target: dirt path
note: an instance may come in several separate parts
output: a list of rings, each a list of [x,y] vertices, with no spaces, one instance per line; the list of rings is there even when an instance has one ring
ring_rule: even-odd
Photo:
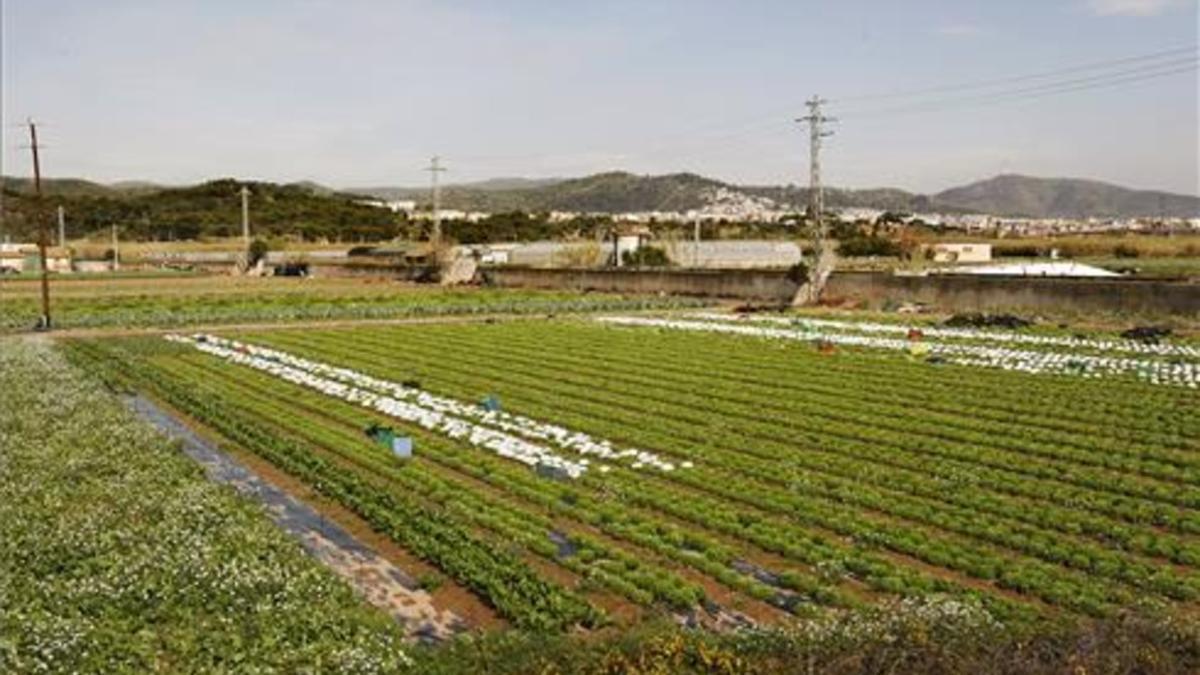
[[[423,641],[439,641],[467,629],[466,623],[454,613],[436,608],[430,595],[421,589],[414,579],[358,540],[339,525],[328,520],[312,508],[289,495],[202,439],[184,424],[145,398],[138,396],[126,399],[127,404],[138,416],[169,436],[182,441],[184,452],[203,466],[210,480],[229,484],[240,493],[262,503],[270,517],[286,532],[299,540],[308,553],[343,577],[372,604],[386,612],[404,625],[410,637]]]

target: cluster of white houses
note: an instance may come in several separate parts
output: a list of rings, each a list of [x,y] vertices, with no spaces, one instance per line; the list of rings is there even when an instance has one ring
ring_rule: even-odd
[[[1020,236],[1055,234],[1083,234],[1122,231],[1152,231],[1167,228],[1177,231],[1200,231],[1200,217],[1186,218],[1145,217],[1141,218],[1028,218],[996,216],[985,214],[929,212],[903,215],[904,221],[963,230],[967,232]],[[799,214],[795,208],[785,207],[768,198],[755,196],[719,187],[706,196],[707,204],[702,208],[679,211],[667,210],[632,211],[615,213],[560,210],[549,211],[546,215],[551,222],[565,222],[581,217],[609,216],[617,222],[636,223],[748,222],[777,223],[796,218]],[[429,219],[433,216],[428,208],[413,200],[394,200],[362,199],[360,203],[387,209],[417,219]],[[843,222],[861,222],[874,223],[888,211],[860,206],[832,210],[832,214]],[[488,212],[441,209],[438,216],[443,220],[461,220],[477,222],[490,217]]]

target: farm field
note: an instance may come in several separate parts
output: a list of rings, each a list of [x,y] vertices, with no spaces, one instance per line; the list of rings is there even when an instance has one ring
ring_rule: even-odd
[[[402,632],[388,617],[364,604],[347,586],[268,521],[261,510],[208,480],[198,465],[149,428],[138,423],[122,404],[88,374],[70,366],[48,340],[0,338],[0,673],[248,672],[392,672],[408,663]]]
[[[1011,626],[1071,617],[1107,617],[1144,602],[1186,613],[1200,600],[1200,422],[1194,347],[1088,340],[1042,343],[988,334],[929,336],[929,350],[915,354],[871,326],[772,326],[770,320],[688,315],[642,317],[223,332],[217,335],[70,340],[71,359],[119,386],[145,392],[322,493],[483,599],[513,626],[544,634],[665,618],[714,626],[790,624],[910,600],[937,598]],[[370,424],[390,425],[415,439],[416,458],[402,462],[363,433]]]
[[[378,319],[489,313],[546,313],[697,305],[689,300],[541,291],[503,291],[479,288],[447,289],[382,280],[331,278],[256,278],[176,274],[153,276],[121,276],[113,277],[59,276],[51,279],[51,311],[57,328],[116,328],[165,327],[205,324]],[[36,277],[0,278],[0,333],[30,329],[40,314],[40,285]]]

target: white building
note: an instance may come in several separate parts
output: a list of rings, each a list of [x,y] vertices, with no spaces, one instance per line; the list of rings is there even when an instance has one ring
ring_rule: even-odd
[[[2,243],[0,247],[0,270],[7,272],[39,272],[41,268],[39,248],[36,244],[24,243]],[[58,247],[47,247],[47,267],[50,272],[72,272],[72,259],[70,250]]]

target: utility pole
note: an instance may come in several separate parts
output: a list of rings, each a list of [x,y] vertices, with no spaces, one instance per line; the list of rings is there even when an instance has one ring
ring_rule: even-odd
[[[113,224],[111,229],[113,257],[112,262],[112,271],[119,271],[120,265],[120,258],[118,232],[117,225]]]
[[[701,223],[700,216],[696,215],[694,219],[694,230],[693,253],[693,268],[699,268],[699,252],[701,232]]]
[[[433,207],[432,216],[432,221],[433,225],[431,237],[431,241],[436,245],[440,243],[441,235],[440,210],[440,198],[439,173],[448,170],[440,165],[440,157],[435,155],[431,159],[430,165],[426,170],[431,173],[431,186]]]
[[[57,208],[58,235],[59,247],[66,249],[65,220],[64,207],[60,204]]]
[[[827,226],[823,215],[824,204],[821,177],[820,154],[822,138],[830,136],[834,133],[823,128],[825,123],[837,120],[823,114],[821,107],[827,101],[814,94],[805,104],[809,110],[809,114],[795,121],[809,124],[810,138],[810,171],[809,216],[813,225],[812,245],[813,249],[813,263],[810,267],[808,288],[810,301],[816,300],[827,276],[832,270],[832,262],[827,243]]]
[[[28,125],[30,136],[36,205],[34,210],[35,216],[39,223],[39,239],[38,243],[41,266],[41,280],[42,314],[38,326],[38,330],[49,330],[51,326],[50,301],[48,278],[48,262],[47,249],[49,242],[48,224],[42,200],[42,193],[40,177],[40,163],[36,124],[33,120],[29,118]]]
[[[242,215],[242,234],[244,250],[248,253],[250,246],[249,200],[250,192],[248,187],[243,185],[240,191]]]

